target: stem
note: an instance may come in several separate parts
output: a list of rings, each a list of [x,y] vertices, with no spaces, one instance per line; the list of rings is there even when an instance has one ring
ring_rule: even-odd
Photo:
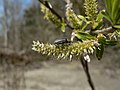
[[[110,33],[115,31],[116,30],[112,27],[106,27],[108,28],[104,28],[100,30],[96,30],[91,32],[91,33],[96,34],[101,33],[105,34]]]
[[[91,78],[89,71],[88,62],[85,60],[84,59],[82,55],[81,57],[81,63],[83,68],[88,80],[88,82],[92,90],[95,90],[94,84]]]
[[[54,9],[49,6],[47,1],[43,0],[37,0],[46,7],[55,15],[56,15],[62,22],[63,18],[68,28],[69,27],[72,31],[74,28],[68,24],[66,19],[61,17]]]

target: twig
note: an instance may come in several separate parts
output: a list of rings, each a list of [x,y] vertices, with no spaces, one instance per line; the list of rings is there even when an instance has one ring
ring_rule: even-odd
[[[38,1],[48,8],[54,15],[56,15],[62,22],[63,18],[64,20],[67,25],[67,27],[69,27],[72,31],[73,29],[73,27],[72,27],[68,24],[66,19],[61,17],[54,9],[49,6],[48,1],[40,0],[38,0]]]
[[[88,62],[85,60],[84,59],[82,55],[81,57],[81,63],[87,77],[88,81],[88,82],[92,90],[95,90],[95,88],[92,80],[89,72]]]
[[[39,0],[37,0],[41,3],[46,7],[55,15],[62,21],[62,17],[52,8],[50,7],[48,1]]]
[[[91,31],[90,33],[93,34],[100,34],[98,33],[106,34],[114,32],[116,29],[112,27],[107,27],[109,28],[104,28],[100,30]]]

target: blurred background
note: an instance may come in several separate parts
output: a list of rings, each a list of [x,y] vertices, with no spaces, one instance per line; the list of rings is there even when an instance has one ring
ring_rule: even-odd
[[[0,0],[0,90],[91,90],[89,86],[85,75],[79,60],[73,60],[73,62],[71,62],[67,60],[56,60],[56,58],[45,56],[47,55],[42,55],[31,50],[32,46],[32,41],[34,40],[38,40],[45,43],[47,42],[52,43],[57,39],[62,38],[70,38],[70,35],[71,31],[67,28],[66,32],[64,33],[61,32],[60,28],[58,28],[53,24],[48,21],[44,20],[44,15],[40,10],[40,5],[38,1],[39,0]],[[97,89],[98,90],[119,90],[120,86],[120,45],[116,45],[118,46],[108,48],[106,49],[102,60],[101,61],[97,61],[97,57],[96,59],[95,56],[91,56],[92,60],[89,64],[90,68],[90,72],[94,83]],[[53,6],[53,7],[60,15],[64,17],[65,9],[65,4],[64,0],[49,0]],[[73,8],[75,11],[75,13],[84,15],[84,9],[83,4],[84,0],[71,0],[72,3],[73,1]],[[104,9],[105,7],[103,0],[98,0],[99,2],[99,9]]]

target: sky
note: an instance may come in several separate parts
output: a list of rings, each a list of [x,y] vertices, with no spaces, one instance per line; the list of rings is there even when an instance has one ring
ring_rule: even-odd
[[[23,8],[24,8],[28,7],[31,3],[32,0],[22,0],[22,4]],[[2,16],[3,12],[3,2],[2,1],[4,0],[0,0],[0,18]]]
[[[29,6],[31,5],[32,0],[22,0],[22,6],[23,10]],[[3,17],[4,12],[3,11],[3,0],[0,0],[0,19],[2,15]],[[1,35],[2,26],[0,22],[0,33]]]
[[[24,8],[25,8],[31,4],[32,0],[22,0],[22,1]]]
[[[0,0],[0,15],[1,17],[3,10],[3,8],[2,3],[3,5],[2,1],[3,0]]]

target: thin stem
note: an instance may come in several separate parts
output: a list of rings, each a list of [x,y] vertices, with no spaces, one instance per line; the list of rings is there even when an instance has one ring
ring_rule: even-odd
[[[112,27],[106,27],[108,28],[104,28],[100,30],[96,30],[91,32],[91,33],[96,34],[101,33],[105,34],[110,33],[115,31],[116,30]]]
[[[89,71],[88,62],[85,60],[84,59],[82,55],[81,57],[81,63],[87,77],[88,81],[88,82],[92,90],[95,90],[94,84],[91,78]]]
[[[50,7],[48,1],[38,0],[41,4],[42,4],[47,8],[55,15],[62,21],[62,18],[54,9]]]
[[[47,1],[41,0],[37,0],[44,5],[46,7],[55,15],[56,15],[62,22],[63,18],[68,28],[69,27],[72,31],[74,28],[70,26],[67,22],[67,20],[59,15],[54,9],[50,7]]]

